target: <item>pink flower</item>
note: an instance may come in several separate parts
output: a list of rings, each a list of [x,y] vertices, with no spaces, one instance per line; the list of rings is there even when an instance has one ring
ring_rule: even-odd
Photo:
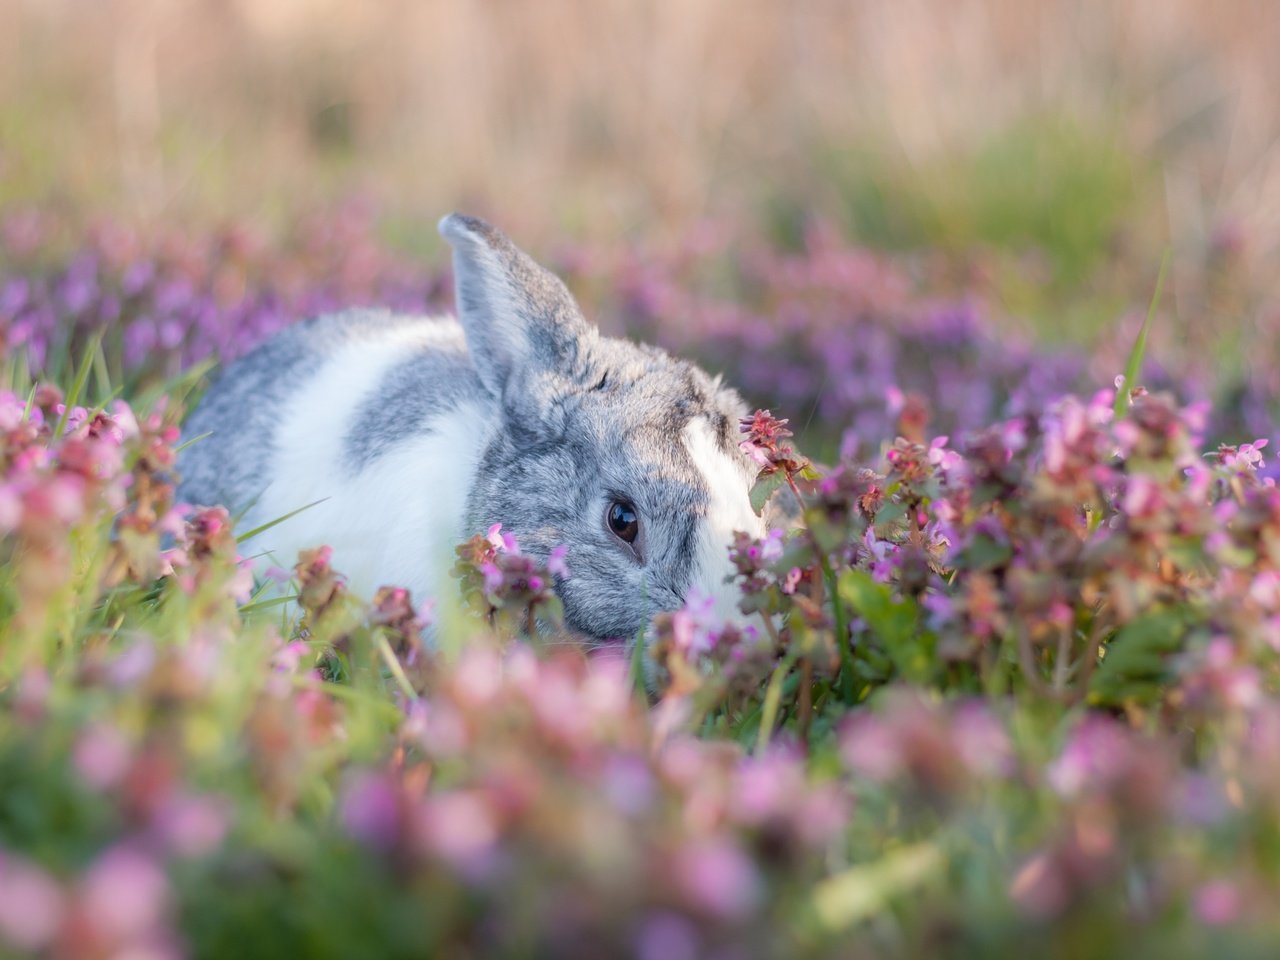
[[[0,854],[0,940],[22,951],[38,951],[48,945],[58,931],[66,909],[65,896],[57,883],[41,869],[18,859]]]
[[[273,564],[265,570],[263,575],[266,579],[278,584],[283,584],[288,582],[293,576],[293,572],[282,568]]]
[[[964,764],[975,774],[983,776],[1008,776],[1013,772],[1014,760],[1012,746],[1004,728],[996,717],[982,704],[976,701],[966,703],[957,708],[951,719],[951,733],[957,750]]]
[[[310,647],[305,641],[294,641],[281,647],[274,655],[272,659],[272,665],[277,671],[285,673],[296,673],[302,661],[310,652]]]
[[[7,532],[17,529],[21,523],[23,514],[23,504],[21,492],[17,484],[11,481],[0,484],[0,532]]]
[[[739,442],[739,449],[752,460],[758,466],[765,467],[771,463],[768,451],[747,440]]]
[[[567,554],[569,549],[567,545],[560,545],[555,547],[550,551],[546,565],[549,572],[553,575],[562,579],[568,578],[570,574],[566,559]]]
[[[695,906],[711,914],[725,918],[743,917],[757,905],[762,890],[761,881],[754,864],[738,846],[725,838],[714,837],[688,843],[677,852],[675,859],[676,880],[683,892]]]
[[[103,724],[98,724],[90,727],[80,736],[73,751],[72,761],[77,771],[89,786],[97,790],[108,789],[118,784],[128,770],[132,756],[131,745],[118,730]]]
[[[367,771],[356,774],[347,785],[340,802],[340,818],[345,828],[352,836],[373,847],[385,850],[393,849],[401,837],[402,828],[400,792],[397,785],[384,773]]]
[[[966,466],[965,458],[957,451],[947,449],[946,445],[949,440],[949,436],[943,435],[937,437],[931,442],[928,455],[929,462],[940,469],[948,479],[957,479],[963,472]]]
[[[1165,500],[1162,489],[1153,479],[1141,474],[1129,477],[1122,504],[1123,512],[1136,517],[1151,517],[1159,513],[1164,506]]]
[[[505,582],[505,578],[501,569],[495,563],[485,562],[480,565],[480,571],[483,576],[485,593],[496,595],[502,588]]]
[[[724,624],[714,612],[714,599],[696,591],[691,591],[684,607],[672,614],[673,639],[676,649],[688,658],[694,658],[710,652],[719,640]]]
[[[423,844],[428,852],[437,856],[468,874],[483,872],[492,860],[498,838],[498,825],[490,806],[478,792],[454,791],[428,796],[418,811],[418,825]]]
[[[208,855],[220,845],[228,828],[229,816],[225,804],[214,798],[188,794],[175,794],[158,813],[156,828],[168,848],[176,854],[187,857],[198,857]]]
[[[872,559],[871,568],[872,577],[878,582],[884,583],[890,580],[895,568],[893,558],[896,552],[896,546],[889,541],[876,539],[873,527],[868,526],[863,538],[863,543]]]
[[[1131,736],[1115,721],[1096,716],[1089,716],[1075,728],[1059,756],[1047,769],[1048,784],[1059,794],[1068,798],[1075,797],[1090,787],[1109,783],[1129,764],[1133,751]]]
[[[486,539],[498,550],[513,553],[519,553],[518,543],[514,535],[501,533],[502,523],[494,523],[487,532]]]
[[[852,770],[876,781],[884,782],[896,777],[902,768],[903,756],[894,731],[883,719],[864,710],[855,714],[848,723],[841,737],[841,752],[846,764]]]
[[[784,542],[785,536],[784,531],[779,528],[774,528],[767,533],[764,539],[760,541],[760,559],[763,563],[770,564],[774,563],[782,558],[784,551]]]
[[[1220,879],[1206,882],[1195,893],[1193,899],[1193,907],[1196,914],[1203,923],[1213,926],[1224,926],[1232,923],[1238,918],[1241,908],[1240,896],[1237,886],[1229,880]]]
[[[134,847],[122,844],[109,849],[94,862],[83,876],[80,887],[80,905],[95,929],[118,941],[125,941],[140,938],[152,932],[160,925],[168,906],[169,884],[163,870],[151,857]]]

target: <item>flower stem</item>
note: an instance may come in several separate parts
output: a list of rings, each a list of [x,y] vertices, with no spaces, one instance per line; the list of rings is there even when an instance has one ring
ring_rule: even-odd
[[[856,697],[853,658],[845,612],[839,598],[835,575],[825,551],[821,547],[806,518],[804,528],[814,550],[831,600],[836,641],[841,663],[841,690],[846,703],[852,704]],[[801,507],[801,515],[805,517],[805,502],[792,474],[789,470],[786,475],[787,482]]]

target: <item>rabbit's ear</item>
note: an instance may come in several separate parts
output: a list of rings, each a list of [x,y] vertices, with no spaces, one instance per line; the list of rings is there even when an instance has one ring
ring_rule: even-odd
[[[441,219],[438,229],[453,249],[456,310],[480,379],[490,393],[510,406],[537,376],[549,374],[576,381],[585,375],[585,343],[596,336],[562,281],[523,253],[502,233],[482,220],[454,213]]]

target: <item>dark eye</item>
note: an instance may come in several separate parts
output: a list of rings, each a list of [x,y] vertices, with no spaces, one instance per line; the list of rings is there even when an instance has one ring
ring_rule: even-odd
[[[639,522],[637,514],[632,504],[621,500],[615,500],[610,503],[606,516],[609,528],[615,535],[628,544],[633,544],[639,534]]]

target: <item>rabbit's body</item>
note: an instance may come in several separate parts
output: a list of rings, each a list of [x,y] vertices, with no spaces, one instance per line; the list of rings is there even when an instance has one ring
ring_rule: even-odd
[[[557,582],[568,626],[592,638],[633,637],[654,610],[675,608],[693,590],[712,595],[724,615],[734,614],[736,594],[724,581],[731,570],[727,550],[734,531],[764,532],[747,499],[754,468],[737,447],[737,418],[746,411],[740,399],[701,370],[653,348],[601,337],[582,318],[564,286],[482,222],[454,216],[440,227],[454,245],[459,319],[408,317],[373,311],[351,311],[297,323],[227,368],[186,424],[186,436],[210,435],[186,448],[179,461],[184,501],[247,508],[243,530],[307,508],[254,538],[251,553],[269,552],[280,567],[291,567],[300,548],[329,544],[335,566],[365,596],[383,584],[404,585],[420,598],[447,591],[456,543],[499,522],[536,558],[560,544],[568,546],[569,576]]]
[[[382,584],[404,585],[418,597],[438,591],[453,560],[452,546],[463,539],[463,518],[478,461],[497,418],[470,363],[462,329],[453,319],[401,316],[375,311],[348,311],[295,324],[229,368],[184,427],[189,436],[205,435],[182,458],[183,499],[200,503],[223,503],[246,511],[240,527],[249,530],[303,508],[302,512],[253,538],[250,553],[269,552],[280,567],[291,567],[300,549],[328,543],[353,588],[367,596]]]

